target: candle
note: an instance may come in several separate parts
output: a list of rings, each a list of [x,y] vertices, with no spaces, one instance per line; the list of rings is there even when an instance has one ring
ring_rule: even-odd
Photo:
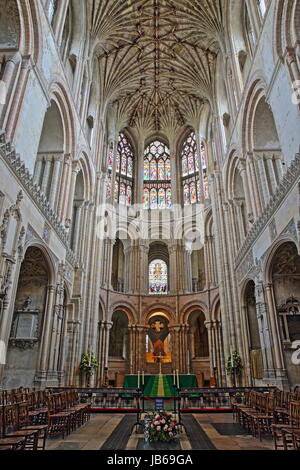
[[[91,367],[91,358],[92,354],[90,351],[89,360],[89,367]]]
[[[177,368],[177,388],[179,388],[179,371]]]
[[[175,369],[173,369],[173,384],[175,387],[176,383],[175,370]]]
[[[140,372],[138,369],[138,388],[140,388]]]
[[[142,372],[142,385],[144,385],[144,369]]]

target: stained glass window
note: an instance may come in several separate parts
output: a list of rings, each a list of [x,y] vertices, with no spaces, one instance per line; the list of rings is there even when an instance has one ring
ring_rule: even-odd
[[[112,192],[111,185],[111,181],[113,170],[114,159],[115,161],[116,171],[116,175],[114,195],[114,202],[129,206],[132,204],[133,184],[134,161],[134,157],[131,145],[124,133],[119,133],[117,152],[113,156],[113,146],[111,145],[108,150],[107,165],[108,174],[107,181],[107,195],[106,193],[107,201],[111,196]]]
[[[168,147],[164,144],[158,141],[153,141],[146,149],[144,155],[144,209],[168,209],[172,207],[171,182],[171,170],[170,153]]]
[[[201,201],[201,187],[199,171],[199,158],[197,146],[196,136],[194,132],[191,132],[184,143],[182,148],[181,157],[182,174],[183,194],[183,201],[184,205],[194,204]],[[207,170],[205,150],[204,144],[201,142],[201,151],[200,155],[202,164],[203,178],[203,194],[205,199],[209,198],[208,189]]]
[[[164,261],[159,259],[154,259],[149,265],[149,294],[167,294],[168,290],[168,269],[167,265]]]

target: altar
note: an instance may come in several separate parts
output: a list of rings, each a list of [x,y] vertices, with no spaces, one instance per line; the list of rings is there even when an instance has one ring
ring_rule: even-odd
[[[152,374],[142,375],[133,374],[131,375],[126,375],[124,381],[124,388],[128,389],[132,388],[133,389],[141,388],[145,397],[148,398],[173,398],[175,393],[174,380],[174,375],[165,375],[161,374],[153,375]],[[192,374],[178,374],[179,384],[179,388],[197,388],[198,384],[196,375]]]

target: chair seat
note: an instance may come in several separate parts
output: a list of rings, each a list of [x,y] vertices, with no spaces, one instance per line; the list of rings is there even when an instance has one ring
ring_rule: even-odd
[[[3,437],[4,438],[0,438],[0,446],[10,445],[8,446],[14,445],[20,443],[25,439],[21,437],[19,438],[17,438]]]
[[[23,437],[27,437],[34,436],[38,432],[34,430],[19,430],[17,431],[13,431],[9,433],[6,434],[6,437],[19,437],[17,436]]]
[[[39,431],[43,431],[48,429],[48,425],[30,425],[22,427],[22,430],[30,430],[28,431],[32,430],[35,431],[35,430]]]

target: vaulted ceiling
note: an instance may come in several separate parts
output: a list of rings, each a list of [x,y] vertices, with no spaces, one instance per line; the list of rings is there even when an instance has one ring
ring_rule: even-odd
[[[179,127],[187,122],[191,122],[198,114],[202,104],[208,101],[212,98],[216,59],[223,33],[223,0],[89,0],[92,37],[100,64],[100,86],[102,103],[112,103],[119,119],[134,127],[157,130]]]

